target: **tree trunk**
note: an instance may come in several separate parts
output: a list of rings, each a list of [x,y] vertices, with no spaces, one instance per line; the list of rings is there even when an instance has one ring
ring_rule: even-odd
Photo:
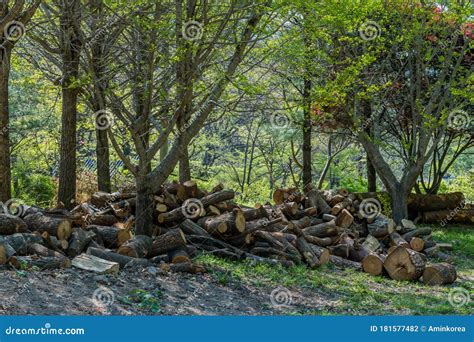
[[[190,166],[189,163],[188,147],[186,146],[187,147],[183,147],[183,153],[179,161],[179,182],[182,183],[191,180]]]
[[[110,193],[111,191],[110,159],[109,152],[109,148],[107,134],[107,130],[102,130],[96,129],[96,148],[97,168],[98,190]]]
[[[105,111],[105,95],[106,87],[105,63],[103,52],[106,45],[105,36],[100,34],[94,37],[91,48],[92,62],[92,67],[94,75],[94,109],[96,113],[100,111]],[[108,138],[106,129],[96,129],[96,150],[97,170],[98,190],[111,193],[110,172],[110,162]],[[100,16],[103,15],[103,0],[95,0],[90,2],[91,10],[94,13],[93,18],[93,28],[96,33],[103,28],[100,27]]]
[[[60,17],[61,37],[62,83],[62,103],[60,155],[59,176],[58,202],[64,203],[66,209],[71,209],[75,206],[76,184],[76,134],[77,112],[77,105],[79,90],[77,83],[79,74],[80,53],[82,48],[82,41],[77,27],[81,19],[81,8],[80,1],[76,0],[69,0],[62,3]]]
[[[368,154],[366,154],[367,164],[367,170],[368,192],[376,192],[376,171],[370,159]]]
[[[62,120],[61,135],[60,154],[59,179],[58,202],[62,202],[67,209],[71,209],[75,206],[76,183],[76,132],[77,110],[77,91],[69,88],[68,86],[64,86],[62,90]]]
[[[155,212],[154,199],[154,194],[151,188],[151,182],[149,182],[147,177],[141,176],[139,175],[136,182],[137,192],[135,223],[136,231],[136,235],[143,235],[152,236],[153,230],[153,216]]]
[[[391,191],[390,190],[390,194],[392,205],[392,218],[397,224],[401,224],[402,219],[408,219],[407,198],[406,192],[401,189],[397,188]]]
[[[311,102],[310,98],[311,86],[311,80],[305,78],[304,85],[303,99],[304,107],[303,136],[303,145],[302,149],[303,155],[303,185],[305,190],[308,189],[312,182],[311,143]]]
[[[10,154],[9,123],[9,101],[8,103],[9,91],[8,87],[9,85],[10,59],[11,48],[7,46],[0,50],[0,201],[5,202],[11,198],[11,177]]]

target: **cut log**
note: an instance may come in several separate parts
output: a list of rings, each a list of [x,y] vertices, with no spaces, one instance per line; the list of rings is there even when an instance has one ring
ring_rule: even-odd
[[[474,209],[464,209],[459,208],[459,209],[433,211],[423,212],[422,217],[422,222],[427,223],[436,223],[443,222],[446,224],[453,223],[470,224],[474,223]]]
[[[95,256],[99,258],[118,263],[120,268],[124,268],[128,263],[132,261],[140,263],[143,267],[147,267],[151,264],[149,260],[145,259],[135,258],[120,254],[114,252],[109,250],[99,249],[100,248],[89,247],[87,250],[87,254]]]
[[[328,203],[330,207],[334,207],[336,204],[340,203],[345,200],[345,196],[338,194],[336,194],[330,198]]]
[[[362,244],[362,245],[366,250],[370,252],[374,252],[378,250],[380,248],[380,244],[379,240],[371,235],[368,235],[365,239],[365,240]]]
[[[416,251],[419,252],[423,251],[425,245],[425,241],[421,238],[417,237],[413,237],[410,241],[409,243],[411,249]]]
[[[403,234],[415,229],[416,229],[416,225],[413,222],[413,221],[406,219],[402,219],[401,222],[401,233]]]
[[[242,210],[238,208],[234,208],[231,213],[220,215],[223,217],[228,217],[227,222],[226,222],[228,227],[234,232],[242,233],[245,231],[246,225],[246,221],[245,216]]]
[[[453,192],[455,193],[435,194],[410,194],[408,198],[408,210],[410,211],[419,212],[436,211],[448,209],[454,209],[460,206],[464,201],[464,195],[460,192]]]
[[[399,234],[395,232],[394,232],[389,235],[389,245],[392,246],[401,246],[406,248],[410,248],[410,244]]]
[[[298,203],[302,201],[304,197],[295,186],[291,188],[283,189],[276,189],[274,192],[272,197],[275,204],[279,205],[285,202],[298,202]]]
[[[9,261],[10,265],[17,269],[25,269],[36,268],[40,270],[61,268],[65,268],[70,267],[71,263],[67,258],[44,257],[32,256],[12,256]]]
[[[406,241],[410,241],[413,237],[420,237],[424,236],[429,235],[432,233],[432,229],[429,227],[421,227],[404,234],[403,233],[403,237]]]
[[[119,270],[119,263],[110,261],[108,260],[102,259],[93,255],[87,254],[80,254],[72,260],[72,266],[81,269],[94,272],[100,274],[104,274],[117,273]]]
[[[220,210],[215,206],[213,205],[211,205],[206,208],[206,215],[209,215],[218,216],[222,214]]]
[[[309,235],[305,235],[305,239],[310,243],[321,247],[327,247],[333,244],[334,243],[334,239],[331,237],[321,238]]]
[[[248,234],[255,231],[260,230],[267,230],[278,223],[282,221],[282,217],[277,217],[279,218],[269,221],[267,220],[269,219],[263,219],[251,221],[246,223],[244,234]]]
[[[338,226],[344,228],[349,228],[353,222],[354,220],[353,216],[351,214],[348,210],[344,209],[338,214],[338,215],[335,221],[336,226]]]
[[[335,216],[331,214],[324,214],[323,213],[322,218],[324,222],[328,222],[334,220],[336,220],[336,216]]]
[[[116,216],[109,214],[106,214],[102,215],[93,215],[86,218],[86,225],[92,225],[107,226],[111,226],[118,222],[119,222],[119,220]]]
[[[133,210],[131,206],[136,207],[136,200],[134,199],[132,200],[123,200],[119,202],[115,203],[111,203],[110,205],[113,211],[115,216],[121,219],[125,218],[131,215]]]
[[[0,235],[11,235],[17,233],[22,233],[27,232],[28,228],[27,229],[27,224],[20,218],[19,217],[7,214],[0,214]]]
[[[185,263],[190,262],[190,258],[186,250],[186,248],[182,247],[175,249],[168,252],[169,263],[170,262],[174,264],[181,263]]]
[[[407,248],[398,246],[389,254],[388,254],[384,262],[384,267],[392,279],[399,280],[416,280],[422,276],[426,262],[426,257],[422,254]]]
[[[320,260],[313,250],[312,245],[308,243],[304,237],[299,237],[296,241],[296,246],[298,250],[301,254],[306,262],[309,266],[309,267],[313,269],[318,267],[322,264]]]
[[[357,262],[342,258],[338,256],[334,255],[330,255],[330,263],[342,268],[349,268],[357,270],[362,270],[361,262]]]
[[[449,255],[441,251],[437,245],[433,246],[435,247],[425,248],[424,252],[427,256],[439,259],[440,260],[445,262],[450,263],[453,261],[453,258]]]
[[[57,259],[66,259],[68,260],[64,260],[63,267],[70,267],[71,265],[70,260],[64,255],[56,251],[49,249],[41,244],[35,243],[28,246],[28,253],[31,254],[36,254],[37,256],[44,257],[53,257]]]
[[[40,235],[27,233],[18,233],[15,234],[4,236],[2,240],[6,242],[9,246],[15,250],[15,255],[28,255],[28,246],[34,243],[44,244],[43,238]]]
[[[24,220],[28,227],[32,231],[37,231],[41,233],[45,231],[61,240],[67,240],[71,236],[72,230],[71,222],[66,219],[54,218],[46,216],[40,213],[35,213],[25,217]]]
[[[303,229],[303,233],[309,235],[319,237],[324,237],[333,236],[338,234],[338,231],[334,221],[329,221],[331,222],[324,222],[320,224],[308,227]]]
[[[393,220],[389,220],[389,219],[382,215],[378,215],[373,222],[368,224],[367,227],[370,234],[375,237],[378,238],[384,237],[394,232],[395,230],[395,226]]]
[[[15,250],[6,242],[4,241],[0,241],[0,265],[4,265],[8,262],[9,258],[15,254]]]
[[[69,245],[69,242],[66,240],[60,240],[58,239],[54,236],[49,236],[49,242],[51,245],[53,249],[64,252],[68,249]]]
[[[330,213],[331,212],[331,208],[326,202],[321,195],[318,190],[311,190],[307,192],[306,197],[305,206],[306,208],[311,207],[317,207],[319,213],[326,214]]]
[[[364,272],[374,275],[381,275],[383,272],[383,264],[386,256],[373,253],[372,253],[368,255],[362,260],[362,268]]]
[[[264,218],[268,218],[269,216],[267,210],[262,206],[257,207],[259,208],[251,209],[247,209],[243,210],[243,214],[246,221],[250,221],[259,219]]]
[[[181,222],[179,226],[184,233],[191,235],[195,235],[210,236],[208,232],[200,226],[191,220],[187,219],[182,222]]]
[[[117,253],[128,256],[136,258],[142,258],[147,257],[151,250],[153,241],[149,236],[141,235],[136,235],[131,239],[122,244],[117,251]]]
[[[235,192],[231,190],[223,190],[218,192],[210,194],[195,201],[196,207],[206,208],[207,206],[212,205],[229,200],[234,198]],[[158,223],[165,223],[182,220],[186,217],[186,213],[191,210],[188,210],[189,206],[184,205],[169,212],[158,215]],[[192,212],[190,216],[194,216]],[[199,214],[195,216],[195,217],[199,217]]]
[[[88,225],[85,230],[90,230],[95,232],[100,238],[103,242],[106,248],[117,248],[121,246],[125,242],[132,238],[131,232],[127,229],[123,229],[111,226]]]
[[[430,285],[438,285],[453,284],[457,277],[456,271],[454,266],[447,263],[439,263],[435,264],[427,265],[423,273],[423,282]]]
[[[436,195],[430,194],[420,194],[410,193],[407,200],[407,204],[409,212],[418,212],[435,211],[447,209],[453,209],[460,206],[464,201],[464,195],[460,192],[437,194]],[[352,193],[359,200],[370,198],[380,198],[388,195],[386,192],[368,192],[364,193]]]
[[[162,235],[157,236],[153,238],[151,249],[149,253],[148,257],[154,257],[168,252],[177,249],[186,245],[186,239],[184,234],[181,229],[177,228],[178,229],[173,229],[166,233]]]
[[[69,246],[67,250],[67,256],[74,257],[82,253],[82,252],[86,247],[92,240],[96,235],[92,230],[86,231],[81,228],[73,228],[71,237],[69,241]]]
[[[320,265],[321,265],[325,264],[329,262],[330,254],[329,250],[325,248],[313,244],[309,244],[313,252],[317,257],[319,259]]]
[[[215,216],[209,217],[205,217],[198,220],[198,225],[204,228],[205,231],[209,234],[215,234],[219,233],[221,234],[225,233],[229,229],[226,221],[226,217],[222,217],[222,214],[221,216],[213,217]]]

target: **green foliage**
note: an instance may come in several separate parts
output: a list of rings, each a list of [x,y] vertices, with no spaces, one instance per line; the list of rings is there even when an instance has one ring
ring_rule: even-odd
[[[13,169],[13,191],[14,197],[18,198],[24,201],[28,204],[34,204],[40,206],[46,207],[50,205],[56,193],[56,186],[51,177],[41,174],[31,173],[31,169],[28,169],[29,165],[21,165],[24,167],[17,167]]]
[[[158,313],[161,311],[160,306],[160,300],[162,296],[162,292],[158,290],[151,292],[151,293],[145,290],[141,289],[135,289],[130,291],[128,295],[119,298],[120,301],[126,304],[131,305],[136,305],[140,308],[144,309],[153,313]]]
[[[378,200],[380,201],[382,208],[382,214],[383,214],[388,217],[392,217],[391,201],[390,197],[388,193],[382,193],[378,195]]]
[[[474,182],[474,170],[470,170],[457,175],[455,179],[449,182],[445,187],[446,192],[454,192],[459,191],[464,193],[466,200],[471,202],[474,201],[474,190],[473,186]],[[445,189],[440,189],[443,190]]]

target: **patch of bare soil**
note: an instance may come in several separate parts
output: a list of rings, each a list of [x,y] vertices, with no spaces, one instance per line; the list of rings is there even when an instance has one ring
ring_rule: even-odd
[[[288,291],[282,288],[257,288],[241,282],[229,282],[224,285],[209,274],[192,275],[180,273],[165,273],[154,266],[138,272],[124,270],[116,275],[98,275],[73,268],[69,269],[45,271],[20,271],[4,270],[0,271],[0,315],[151,315],[155,314],[170,315],[270,315],[326,309],[335,298],[312,291],[301,289]]]

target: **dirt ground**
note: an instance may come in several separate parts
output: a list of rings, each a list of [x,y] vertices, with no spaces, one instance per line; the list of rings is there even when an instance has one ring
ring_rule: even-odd
[[[292,290],[288,294],[284,288],[281,293],[279,288],[258,289],[248,284],[233,282],[223,285],[208,274],[193,275],[178,273],[165,273],[154,266],[137,272],[123,271],[116,275],[98,275],[73,268],[64,270],[19,272],[12,270],[0,271],[0,315],[138,315],[142,314],[183,315],[261,315],[284,314],[309,310],[316,310],[323,306],[327,307],[334,298],[312,291]]]

